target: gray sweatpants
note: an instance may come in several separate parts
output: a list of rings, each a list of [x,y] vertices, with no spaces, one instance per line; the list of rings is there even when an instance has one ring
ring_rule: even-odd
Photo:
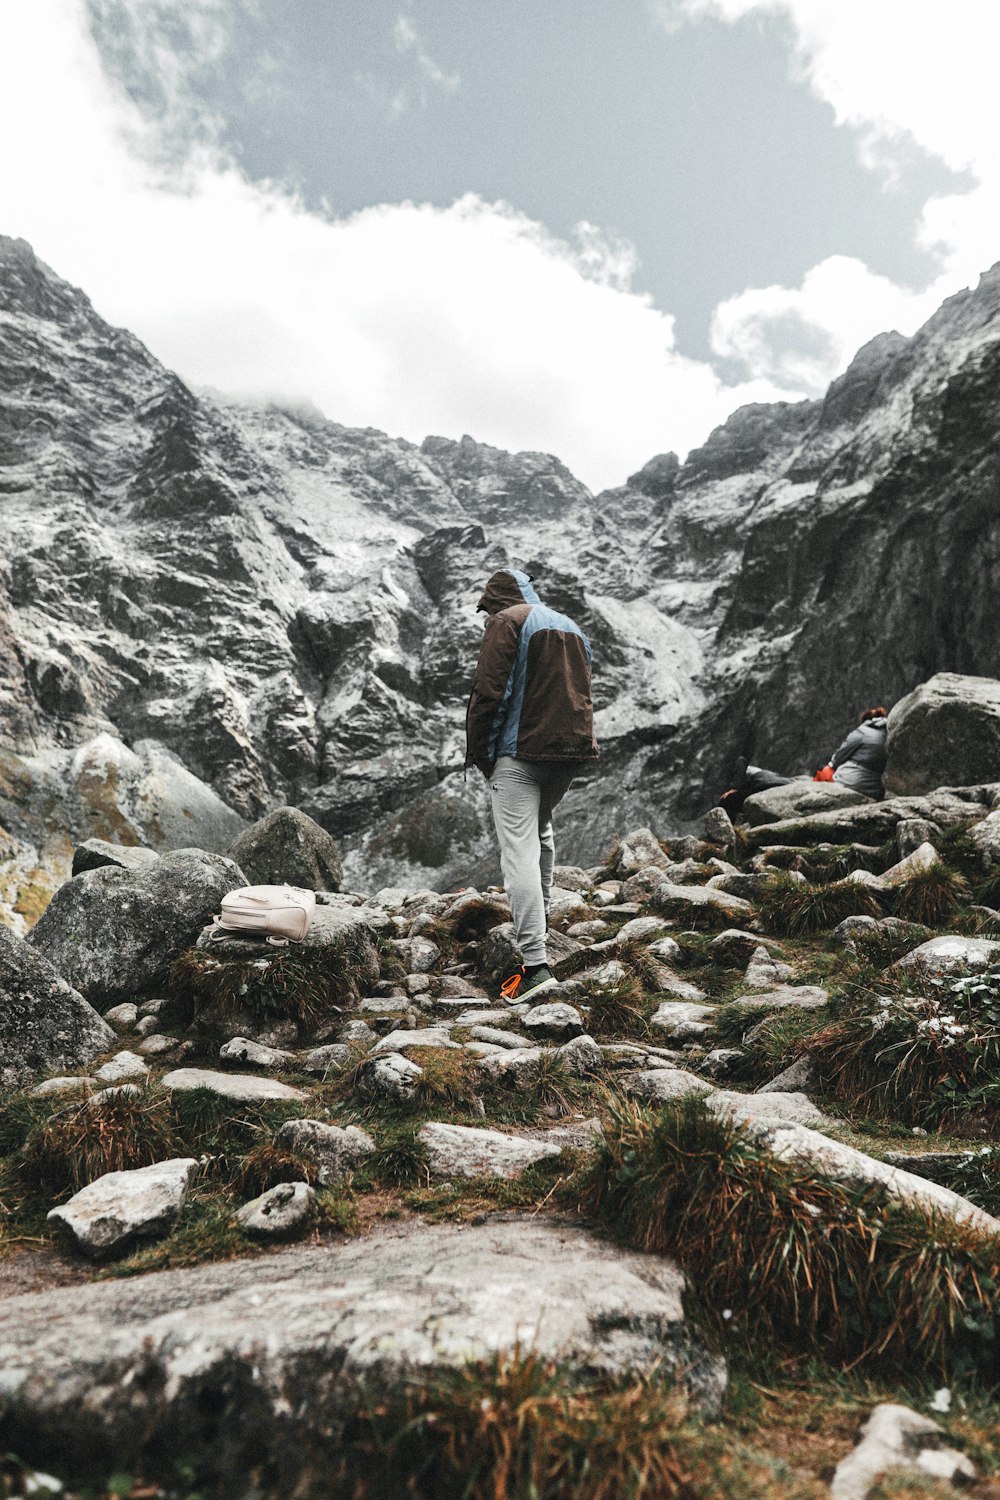
[[[490,781],[493,815],[499,843],[504,883],[511,906],[516,940],[527,967],[547,962],[545,939],[555,854],[551,814],[582,767],[575,763],[531,762],[503,756],[495,764]]]

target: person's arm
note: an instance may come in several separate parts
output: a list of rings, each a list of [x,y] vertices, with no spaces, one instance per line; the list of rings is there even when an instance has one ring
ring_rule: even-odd
[[[497,711],[504,697],[516,654],[520,623],[504,610],[487,621],[468,707],[466,724],[467,736],[465,764],[477,766],[487,778],[493,772],[489,746],[490,734]]]
[[[851,758],[854,754],[865,742],[865,738],[860,729],[855,729],[847,737],[834,753],[829,763],[836,769],[845,761]]]

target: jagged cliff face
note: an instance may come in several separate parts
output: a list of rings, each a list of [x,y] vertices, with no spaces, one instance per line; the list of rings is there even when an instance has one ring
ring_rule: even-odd
[[[554,458],[429,437],[420,447],[303,412],[221,406],[192,393],[129,334],[109,327],[21,241],[0,240],[0,824],[45,865],[64,858],[69,842],[92,832],[162,845],[225,845],[242,824],[281,800],[304,806],[346,844],[349,877],[377,883],[421,873],[436,884],[486,870],[491,844],[479,775],[461,779],[463,709],[482,627],[474,608],[485,575],[509,561],[529,568],[546,600],[575,616],[593,639],[601,769],[566,802],[564,857],[599,855],[622,825],[651,819],[662,832],[682,829],[714,798],[738,752],[795,770],[822,760],[868,701],[890,701],[939,669],[993,675],[998,667],[1000,548],[997,460],[1000,273],[950,301],[912,341],[888,334],[865,348],[823,401],[742,409],[680,468],[670,455],[655,459],[619,489],[594,497]]]

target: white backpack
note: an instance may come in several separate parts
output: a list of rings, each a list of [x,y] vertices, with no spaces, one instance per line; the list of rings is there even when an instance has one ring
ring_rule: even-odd
[[[240,935],[263,937],[273,946],[286,946],[289,940],[300,941],[306,937],[312,923],[316,904],[315,895],[312,891],[286,886],[251,886],[233,890],[222,898],[220,913],[215,917],[211,936],[215,938]]]

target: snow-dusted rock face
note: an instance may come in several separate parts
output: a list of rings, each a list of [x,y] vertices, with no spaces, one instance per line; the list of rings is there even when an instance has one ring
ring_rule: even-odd
[[[20,241],[0,239],[0,491],[5,541],[0,567],[0,824],[18,844],[23,868],[68,860],[67,838],[226,849],[246,823],[285,803],[304,808],[342,845],[347,882],[446,886],[496,873],[485,791],[477,772],[462,780],[463,709],[482,628],[474,609],[484,577],[509,561],[528,568],[545,600],[573,615],[593,639],[600,768],[563,806],[560,857],[587,865],[606,851],[615,830],[650,822],[661,835],[689,830],[726,782],[735,755],[801,772],[826,757],[868,702],[891,702],[939,670],[987,674],[999,659],[1000,617],[990,590],[1000,550],[995,468],[1000,270],[948,302],[911,341],[889,334],[869,343],[823,401],[744,407],[680,467],[670,454],[654,459],[619,488],[595,497],[554,458],[432,437],[417,445],[328,421],[315,411],[222,407],[191,392],[126,332],[111,328]]]

